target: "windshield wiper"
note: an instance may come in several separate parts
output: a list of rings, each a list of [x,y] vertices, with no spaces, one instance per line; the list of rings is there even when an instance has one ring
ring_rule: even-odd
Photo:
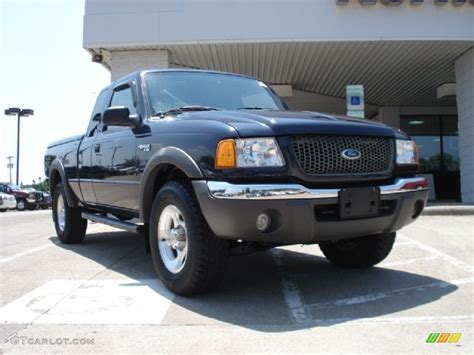
[[[207,106],[195,105],[187,105],[189,106],[184,106],[177,108],[170,109],[165,111],[156,112],[153,116],[165,117],[166,115],[184,113],[182,112],[203,111],[213,111],[222,110],[219,108]]]

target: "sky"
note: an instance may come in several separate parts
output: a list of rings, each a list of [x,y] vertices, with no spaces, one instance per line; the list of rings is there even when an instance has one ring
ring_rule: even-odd
[[[82,48],[82,39],[84,8],[84,0],[0,0],[0,166],[0,181],[9,181],[6,156],[15,156],[14,161],[15,167],[12,172],[14,183],[16,170],[17,118],[4,115],[4,110],[10,107],[30,108],[34,110],[34,116],[21,118],[20,159],[20,182],[27,184],[45,178],[43,160],[47,145],[52,142],[72,135],[84,133],[98,92],[110,82],[110,73],[100,64],[92,63],[90,54]]]

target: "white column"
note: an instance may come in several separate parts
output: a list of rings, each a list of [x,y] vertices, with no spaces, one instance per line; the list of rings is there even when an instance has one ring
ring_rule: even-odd
[[[458,113],[459,148],[460,158],[461,192],[462,202],[474,202],[474,47],[456,60],[455,64],[456,86],[456,90]]]
[[[169,68],[169,54],[167,50],[131,50],[127,51],[111,51],[111,80],[114,81],[127,74],[139,70],[148,69]]]
[[[379,113],[378,115],[375,119],[376,121],[381,122],[395,128],[399,128],[400,126],[400,115],[399,108],[397,107],[382,107],[379,109]]]

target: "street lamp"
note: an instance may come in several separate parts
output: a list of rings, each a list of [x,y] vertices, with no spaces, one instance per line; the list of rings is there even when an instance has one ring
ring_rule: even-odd
[[[22,117],[26,117],[34,114],[34,111],[31,109],[21,109],[16,107],[12,107],[4,111],[5,115],[9,115],[12,116],[16,115],[17,117],[17,154],[16,159],[17,157],[16,170],[16,183],[18,186],[19,182],[19,170],[20,148],[20,118]]]

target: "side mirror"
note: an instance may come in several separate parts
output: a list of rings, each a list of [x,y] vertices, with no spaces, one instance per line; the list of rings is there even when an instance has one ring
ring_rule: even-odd
[[[139,119],[137,115],[130,115],[129,108],[122,106],[114,106],[116,107],[111,107],[104,111],[102,118],[103,124],[109,126],[126,126],[137,127],[139,124]]]

